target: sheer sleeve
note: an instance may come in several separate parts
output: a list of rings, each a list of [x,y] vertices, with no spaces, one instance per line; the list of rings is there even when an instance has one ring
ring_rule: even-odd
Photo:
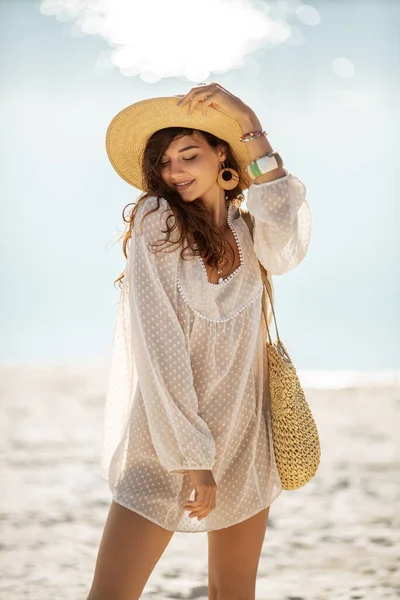
[[[198,403],[185,336],[176,312],[177,296],[177,270],[181,247],[163,244],[162,250],[148,245],[164,238],[161,230],[166,230],[166,219],[170,215],[169,226],[174,216],[166,200],[160,197],[160,207],[154,212],[146,213],[158,206],[157,198],[152,196],[141,205],[137,212],[131,240],[131,254],[130,293],[132,341],[140,389],[143,399],[151,437],[156,452],[162,465],[170,472],[184,472],[190,469],[211,469],[215,460],[215,444],[209,428],[198,412]]]
[[[306,187],[300,179],[290,173],[285,169],[285,176],[275,180],[258,184],[252,184],[248,191],[246,204],[254,225],[254,250],[259,260],[272,275],[280,275],[296,267],[304,258],[308,249],[311,232],[311,215],[309,206],[306,199]]]

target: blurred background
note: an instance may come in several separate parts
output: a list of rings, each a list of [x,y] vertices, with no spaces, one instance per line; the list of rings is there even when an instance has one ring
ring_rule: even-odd
[[[121,179],[108,162],[104,138],[110,120],[124,107],[147,97],[186,93],[199,82],[217,81],[253,108],[288,170],[304,181],[312,214],[312,237],[307,256],[295,270],[274,279],[279,330],[294,360],[320,429],[323,454],[320,470],[312,482],[297,492],[283,492],[272,512],[260,566],[259,599],[399,598],[399,518],[393,507],[399,502],[400,323],[399,174],[397,143],[399,136],[399,46],[400,3],[395,0],[301,1],[228,0],[119,2],[68,0],[0,0],[0,325],[1,457],[6,483],[0,496],[3,527],[1,598],[85,598],[110,497],[106,482],[100,480],[98,463],[102,431],[103,407],[118,291],[112,284],[126,264],[118,237],[123,230],[122,209],[141,194]],[[175,535],[168,550],[157,565],[143,598],[206,598],[206,536]]]

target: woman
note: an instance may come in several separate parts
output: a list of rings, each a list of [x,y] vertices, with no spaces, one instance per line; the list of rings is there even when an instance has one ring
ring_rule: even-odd
[[[129,106],[115,116],[107,131],[106,149],[113,167],[124,180],[145,192],[132,210],[123,244],[126,261],[118,307],[105,416],[105,429],[101,461],[102,477],[108,481],[113,497],[99,550],[89,600],[133,600],[139,596],[174,532],[207,532],[209,553],[209,600],[254,599],[258,565],[270,507],[282,490],[273,450],[268,387],[268,367],[265,349],[266,331],[262,313],[263,286],[258,260],[273,275],[283,274],[300,263],[308,250],[311,219],[303,182],[283,168],[282,159],[272,149],[253,110],[218,83],[193,87],[184,97],[152,98]],[[253,238],[239,208],[248,187],[247,207],[254,227]]]

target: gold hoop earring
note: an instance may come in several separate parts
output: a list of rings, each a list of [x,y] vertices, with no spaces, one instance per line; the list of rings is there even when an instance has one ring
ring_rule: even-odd
[[[225,161],[223,163],[223,167],[220,171],[217,179],[218,183],[222,188],[226,190],[230,190],[234,188],[238,185],[239,181],[239,176],[237,172],[233,169],[224,167]]]

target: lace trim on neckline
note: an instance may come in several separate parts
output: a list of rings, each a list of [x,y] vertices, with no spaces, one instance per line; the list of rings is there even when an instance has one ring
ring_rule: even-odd
[[[185,292],[182,287],[179,277],[177,277],[177,286],[180,293],[184,301],[193,312],[198,316],[208,321],[215,322],[225,322],[230,320],[235,317],[241,312],[253,303],[262,295],[263,291],[263,283],[261,283],[261,286],[255,295],[247,302],[234,311],[233,313],[226,317],[215,318],[215,319],[206,316],[193,307],[190,303]]]

